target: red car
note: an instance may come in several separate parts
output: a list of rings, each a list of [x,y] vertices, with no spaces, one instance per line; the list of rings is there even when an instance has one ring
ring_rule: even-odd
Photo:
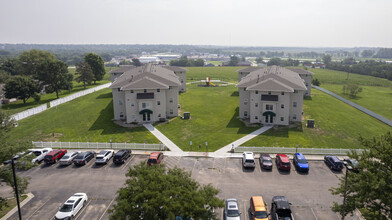
[[[284,154],[277,154],[276,157],[276,165],[278,169],[283,170],[290,170],[291,168],[291,166],[288,156]]]
[[[58,162],[67,152],[67,150],[61,149],[57,150],[55,150],[50,152],[45,156],[44,160],[46,164],[52,164]]]
[[[163,153],[161,152],[152,152],[149,157],[148,161],[147,162],[148,165],[159,164],[160,164],[163,158]]]

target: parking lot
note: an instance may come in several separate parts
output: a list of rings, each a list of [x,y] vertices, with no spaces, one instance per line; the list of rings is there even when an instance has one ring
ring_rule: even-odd
[[[231,198],[238,199],[243,219],[250,219],[248,211],[250,196],[261,195],[270,207],[272,197],[276,195],[285,195],[292,204],[292,209],[295,219],[339,219],[339,216],[330,210],[333,201],[342,201],[339,197],[331,195],[328,189],[338,185],[338,178],[342,173],[333,172],[321,161],[309,161],[310,172],[306,174],[299,173],[292,167],[290,172],[279,172],[274,165],[273,171],[263,171],[257,162],[255,169],[242,169],[241,159],[233,158],[173,157],[165,157],[163,163],[168,167],[180,167],[192,173],[192,177],[203,184],[211,184],[222,191],[219,195],[222,199]],[[23,172],[19,175],[31,177],[29,190],[36,196],[22,208],[23,219],[53,219],[60,205],[68,198],[76,192],[86,192],[90,200],[75,219],[108,219],[108,211],[115,202],[116,192],[124,184],[126,179],[125,174],[128,168],[147,159],[148,155],[133,155],[122,166],[115,166],[111,160],[107,165],[99,166],[95,165],[93,160],[84,166],[79,167],[72,165],[64,167],[56,164],[50,166],[43,164],[28,171]],[[222,217],[223,211],[220,209],[216,211],[218,218]],[[13,215],[11,219],[17,219],[17,215]],[[354,216],[348,218],[356,219]]]

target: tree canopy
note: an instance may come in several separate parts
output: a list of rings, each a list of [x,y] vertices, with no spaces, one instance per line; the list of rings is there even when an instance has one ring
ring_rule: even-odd
[[[328,65],[328,63],[329,65],[332,60],[331,55],[327,54],[325,55],[324,55],[322,59],[323,59],[324,64]]]
[[[86,83],[89,84],[91,84],[94,78],[94,75],[92,70],[88,63],[85,62],[79,63],[76,65],[76,70],[75,74],[79,76],[76,79],[77,82],[83,82],[84,88],[86,88]]]
[[[359,163],[357,167],[360,172],[349,172],[347,180],[347,192],[346,203],[344,207],[344,212],[352,214],[357,208],[366,210],[361,214],[366,214],[367,219],[392,219],[392,156],[392,134],[389,132],[384,135],[371,139],[360,138],[361,143],[368,149],[360,154],[353,152],[349,154],[350,157],[356,159]],[[344,193],[345,183],[344,177],[340,177],[340,185],[336,188],[331,188],[332,194],[343,196]],[[333,211],[341,213],[343,206],[335,202],[332,208]]]
[[[171,60],[170,63],[171,66],[180,66],[184,67],[191,66],[204,66],[204,60],[202,59],[195,59],[197,60],[192,59],[188,59],[187,56],[182,56],[180,59],[176,60]]]
[[[9,99],[14,98],[22,99],[24,104],[31,97],[36,93],[39,93],[41,88],[38,82],[30,77],[24,76],[15,76],[13,77],[8,79],[5,84],[4,89],[5,93],[5,97]]]
[[[62,61],[58,60],[53,60],[55,61],[48,61],[42,64],[42,72],[38,75],[38,79],[44,83],[46,85],[45,90],[50,93],[52,92],[56,92],[56,95],[58,99],[59,97],[59,92],[62,90],[71,90],[73,85],[72,86],[73,75],[69,73],[68,72],[68,68],[66,64]]]
[[[165,169],[164,165],[149,166],[144,162],[130,169],[127,174],[126,186],[118,190],[118,194],[114,208],[110,210],[111,214],[110,219],[148,219],[152,220],[165,219],[173,219],[177,216],[184,217],[190,217],[194,219],[215,219],[213,209],[224,205],[223,201],[216,197],[219,191],[210,185],[206,185],[202,186],[197,182],[191,178],[190,174],[178,168],[169,169]]]
[[[94,82],[102,80],[104,76],[106,73],[105,69],[104,64],[103,58],[96,54],[92,53],[87,53],[84,58],[85,62],[89,64],[93,72],[94,76]]]
[[[42,66],[45,62],[52,61],[56,60],[56,58],[53,54],[48,51],[45,51],[33,49],[34,50],[24,51],[18,58],[17,67],[18,75],[23,75],[38,76],[42,70]]]

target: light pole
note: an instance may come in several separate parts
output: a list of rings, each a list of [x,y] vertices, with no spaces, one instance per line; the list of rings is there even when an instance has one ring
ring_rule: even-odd
[[[347,192],[347,180],[349,171],[352,169],[351,166],[348,165],[347,162],[343,162],[344,166],[346,167],[345,182],[344,196],[343,199],[342,210],[341,214],[342,216],[342,220],[344,220],[345,216],[345,207]]]
[[[15,163],[14,158],[14,156],[11,160],[12,169],[14,182],[15,188],[16,199],[17,203],[19,218],[19,220],[22,220],[20,205],[18,191],[16,176],[14,164]]]

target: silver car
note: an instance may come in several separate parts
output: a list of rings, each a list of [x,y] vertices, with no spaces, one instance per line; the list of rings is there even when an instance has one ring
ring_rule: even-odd
[[[69,152],[62,157],[59,162],[61,166],[62,165],[70,165],[72,164],[74,159],[76,159],[74,158],[82,152],[80,151],[76,151],[74,152]]]
[[[226,220],[239,220],[241,219],[241,215],[237,199],[236,199],[230,198],[232,199],[227,199],[225,203],[224,218]]]

